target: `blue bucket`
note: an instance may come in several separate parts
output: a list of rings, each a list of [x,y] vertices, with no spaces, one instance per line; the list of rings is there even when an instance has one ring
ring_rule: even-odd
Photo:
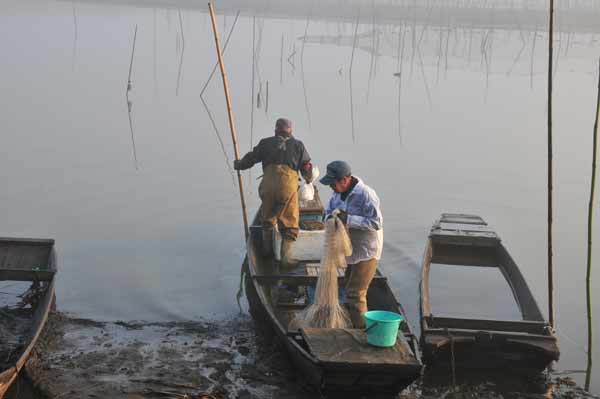
[[[402,315],[397,313],[386,311],[380,311],[374,310],[365,313],[365,322],[368,344],[380,347],[390,347],[395,345],[400,324],[404,319]]]

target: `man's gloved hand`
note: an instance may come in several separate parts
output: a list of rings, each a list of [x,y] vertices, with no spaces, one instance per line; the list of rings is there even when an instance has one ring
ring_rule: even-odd
[[[341,209],[337,209],[331,214],[337,216],[342,222],[344,225],[347,224],[347,219],[348,215],[347,212]]]
[[[240,166],[241,162],[238,160],[234,160],[233,162],[233,166],[234,170],[241,170],[241,164]]]

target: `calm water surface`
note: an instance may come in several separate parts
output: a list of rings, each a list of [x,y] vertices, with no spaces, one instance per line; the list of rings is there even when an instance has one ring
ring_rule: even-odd
[[[58,295],[60,309],[90,318],[164,320],[229,317],[238,311],[235,299],[244,244],[237,191],[220,143],[198,95],[216,60],[210,22],[204,9],[166,7],[160,4],[4,0],[0,12],[0,111],[3,129],[0,151],[0,198],[4,211],[0,226],[1,236],[55,237],[60,260]],[[523,272],[542,308],[546,312],[546,37],[544,19],[528,17],[504,23],[493,8],[464,23],[448,16],[453,10],[436,7],[395,22],[361,7],[352,70],[350,65],[358,7],[339,8],[345,18],[320,18],[318,8],[297,6],[290,15],[245,5],[225,55],[240,146],[245,153],[260,138],[271,134],[275,118],[285,115],[295,121],[295,131],[323,171],[328,161],[344,158],[381,197],[385,223],[385,248],[381,266],[416,326],[418,319],[418,287],[421,257],[430,224],[443,212],[477,213],[494,226]],[[555,115],[555,245],[557,322],[562,352],[559,370],[585,370],[585,244],[592,134],[600,43],[596,33],[565,28],[556,37]],[[232,155],[221,83],[217,74],[204,95],[225,146],[229,159]],[[138,168],[134,164],[125,92],[135,25],[138,29],[130,95]],[[218,17],[223,41],[234,20],[236,2],[217,3],[229,12]],[[257,169],[245,177],[251,215],[257,208]],[[255,97],[260,90],[260,108],[254,108],[251,130],[253,31],[255,35]],[[468,294],[447,299],[454,308],[464,311],[475,305]],[[596,338],[595,359],[600,364],[600,341]],[[351,122],[351,97],[354,105],[354,137]],[[501,308],[502,298],[485,302]],[[600,228],[596,223],[595,244],[599,244]],[[594,273],[594,286],[600,283],[599,273]],[[599,377],[592,389],[600,392]],[[599,316],[594,327],[600,337]]]

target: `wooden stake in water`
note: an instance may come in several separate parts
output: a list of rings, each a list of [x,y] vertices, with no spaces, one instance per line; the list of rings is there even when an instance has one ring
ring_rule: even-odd
[[[587,254],[586,290],[587,315],[588,327],[588,332],[587,365],[585,387],[586,391],[589,391],[591,379],[591,374],[593,359],[593,334],[591,286],[591,272],[592,242],[593,212],[596,170],[598,125],[600,110],[600,71],[599,69],[598,82],[598,91],[596,109],[596,114],[593,135],[593,150],[590,195],[588,210],[588,231]]]
[[[133,129],[132,114],[131,116],[132,108],[132,103],[129,98],[129,93],[132,88],[132,84],[131,79],[133,62],[134,58],[136,41],[137,35],[137,24],[135,27],[134,34],[132,50],[128,76],[128,81],[126,91],[126,99],[128,111],[128,115],[130,131],[131,136],[134,161],[135,168],[138,170],[138,164],[137,157],[136,148]]]
[[[354,56],[356,46],[358,26],[359,24],[360,12],[356,20],[354,32],[353,43],[349,71],[350,98],[350,109],[352,129],[352,137],[354,143],[355,141],[355,128],[354,113],[353,94],[352,79],[352,75]]]
[[[283,60],[284,42],[284,36],[282,33],[281,40],[281,44],[280,63],[280,84],[283,84]]]
[[[552,93],[553,81],[552,77],[553,55],[553,34],[554,12],[554,0],[550,0],[549,17],[549,36],[548,83],[548,100],[547,123],[548,130],[547,133],[547,240],[548,288],[549,322],[551,327],[555,329],[554,294],[553,269],[553,231],[552,227],[553,221],[553,171],[552,167],[553,163],[552,136]]]
[[[182,67],[184,54],[185,50],[185,40],[183,28],[183,25],[181,11],[179,8],[178,13],[179,21],[180,25],[181,37],[181,51],[179,63],[177,82],[176,91],[176,96],[178,96],[181,78]]]
[[[234,149],[235,159],[239,161],[239,153],[235,129],[235,125],[230,98],[228,82],[224,66],[217,26],[213,4],[209,2],[208,5],[212,23],[216,49],[220,67],[226,100],[231,135]],[[245,199],[244,195],[242,179],[239,169],[237,172],[238,182],[244,227],[245,238],[248,239],[249,233]]]
[[[265,108],[265,114],[268,114],[269,104],[269,82],[267,79],[266,84],[266,91]]]
[[[305,107],[308,121],[309,129],[313,129],[312,128],[311,116],[307,96],[305,80],[304,65],[304,51],[305,45],[307,38],[307,34],[310,21],[310,14],[307,18],[305,27],[303,40],[301,49],[300,62],[301,71],[302,79],[302,84],[305,103]]]

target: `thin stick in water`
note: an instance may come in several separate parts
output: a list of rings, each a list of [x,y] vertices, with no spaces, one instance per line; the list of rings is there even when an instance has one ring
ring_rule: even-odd
[[[73,39],[72,60],[72,70],[76,69],[75,68],[77,51],[78,31],[77,12],[77,10],[74,1],[72,5],[73,19],[74,26]]]
[[[312,129],[312,125],[309,106],[307,96],[306,86],[305,82],[304,63],[304,52],[308,29],[310,21],[310,14],[307,18],[301,50],[300,61],[301,72],[303,92],[304,96],[305,106],[308,121],[309,129]]]
[[[421,52],[419,48],[417,48],[417,53],[419,60],[420,68],[423,80],[430,109],[433,109],[432,101],[429,86],[427,80],[427,79],[424,68],[424,64]]]
[[[266,84],[266,91],[265,108],[265,114],[268,114],[269,104],[269,82],[267,79]]]
[[[130,131],[132,143],[133,156],[134,160],[135,169],[138,170],[138,165],[136,147],[135,143],[133,126],[132,117],[132,103],[129,98],[129,92],[131,91],[132,87],[131,77],[134,57],[137,34],[137,24],[136,24],[134,32],[133,44],[129,69],[128,80],[126,91],[126,98]]]
[[[589,391],[591,380],[591,373],[593,361],[593,332],[592,309],[591,265],[592,253],[593,210],[596,172],[598,126],[600,110],[600,71],[599,69],[598,82],[598,90],[596,108],[596,114],[593,135],[593,147],[592,168],[590,188],[590,196],[588,208],[588,228],[586,282],[586,299],[587,311],[588,333],[587,362],[585,390]]]
[[[176,91],[176,96],[178,96],[181,78],[182,67],[185,48],[185,39],[183,29],[183,25],[181,11],[182,10],[178,9],[178,13],[180,26],[181,36],[181,51],[179,63],[177,82]]]
[[[154,92],[155,96],[157,92],[157,85],[158,87],[157,80],[157,11],[155,7],[153,10],[153,74]]]
[[[376,48],[375,39],[375,34],[376,30],[375,25],[375,4],[374,0],[372,0],[372,28],[371,51],[371,55],[369,71],[367,86],[366,99],[368,105],[371,83],[373,77],[374,61]]]
[[[217,139],[219,142],[222,151],[224,155],[226,164],[233,181],[234,188],[236,184],[235,181],[234,172],[231,166],[231,161],[228,155],[223,141],[221,135],[215,122],[211,112],[203,97],[200,96],[201,101],[207,113],[216,135]]]
[[[403,67],[403,63],[406,33],[404,32],[404,28],[405,27],[401,26],[398,39],[399,41],[398,70],[399,68],[398,77],[398,134],[400,145],[402,145],[401,110],[401,97],[402,89]]]
[[[222,50],[222,51],[223,56],[226,52],[230,40],[233,32],[237,23],[240,12],[238,11],[235,18],[233,23],[230,29]],[[219,66],[218,60],[213,67],[209,76],[202,89],[200,93],[200,97],[202,97],[206,90],[216,71]]]
[[[534,64],[534,59],[536,43],[537,35],[537,31],[538,27],[536,22],[536,24],[535,29],[533,33],[533,40],[531,57],[530,68],[530,88],[533,89],[533,84]]]
[[[283,60],[284,42],[284,36],[282,33],[281,40],[281,44],[280,63],[280,84],[283,84]]]
[[[350,98],[350,111],[352,130],[352,135],[353,143],[355,143],[355,123],[354,116],[353,95],[352,74],[354,57],[357,39],[357,34],[360,16],[360,11],[357,17],[355,25],[352,50],[349,71]]]

